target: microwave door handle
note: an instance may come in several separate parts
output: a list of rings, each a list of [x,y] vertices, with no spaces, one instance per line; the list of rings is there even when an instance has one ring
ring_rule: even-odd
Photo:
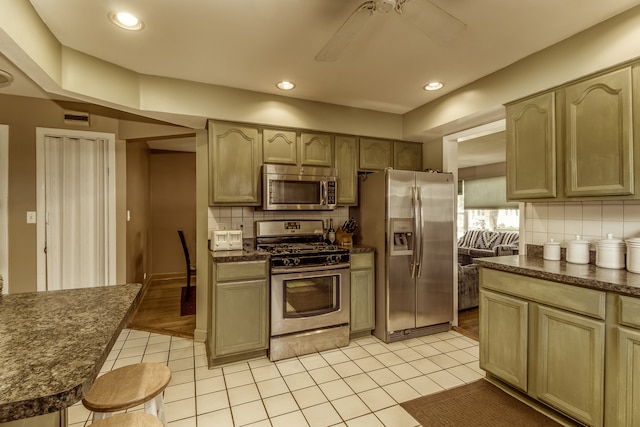
[[[321,205],[327,205],[328,203],[327,198],[328,200],[328,185],[327,181],[321,181]]]

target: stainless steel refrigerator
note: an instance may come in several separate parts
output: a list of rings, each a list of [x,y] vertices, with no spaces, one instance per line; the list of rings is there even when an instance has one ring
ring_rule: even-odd
[[[383,171],[360,176],[359,186],[359,206],[351,209],[360,226],[360,241],[363,245],[372,246],[376,249],[376,323],[374,335],[386,342],[394,341],[449,330],[453,319],[454,226],[455,215],[453,174],[448,173],[415,172],[387,169]]]

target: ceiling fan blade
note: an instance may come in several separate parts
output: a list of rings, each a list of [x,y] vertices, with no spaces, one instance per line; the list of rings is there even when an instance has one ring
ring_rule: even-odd
[[[367,1],[358,7],[349,17],[316,56],[315,60],[321,62],[332,62],[337,60],[349,44],[362,29],[368,20],[375,11],[375,1]]]
[[[451,43],[465,31],[467,26],[455,17],[428,0],[412,0],[406,2],[403,16],[428,37],[437,44],[441,46],[445,46]]]

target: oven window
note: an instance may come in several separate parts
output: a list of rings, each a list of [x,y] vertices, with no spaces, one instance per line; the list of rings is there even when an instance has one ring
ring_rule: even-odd
[[[278,180],[270,180],[271,193],[270,198],[272,204],[320,204],[320,181]]]
[[[339,276],[325,276],[321,277],[305,278],[286,280],[283,285],[285,293],[284,297],[285,301],[284,310],[284,314],[285,318],[294,318],[314,316],[339,310]]]

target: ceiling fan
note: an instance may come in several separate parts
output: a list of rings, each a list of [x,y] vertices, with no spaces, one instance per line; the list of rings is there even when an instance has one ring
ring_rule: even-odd
[[[392,10],[402,15],[428,37],[439,45],[446,45],[454,40],[460,33],[466,29],[466,25],[456,18],[428,0],[411,0],[417,6],[416,10],[410,13],[405,13],[404,7],[410,0],[371,0],[359,5],[316,56],[315,60],[321,62],[332,62],[337,60],[349,44],[364,27],[371,16],[376,13],[387,13]]]

